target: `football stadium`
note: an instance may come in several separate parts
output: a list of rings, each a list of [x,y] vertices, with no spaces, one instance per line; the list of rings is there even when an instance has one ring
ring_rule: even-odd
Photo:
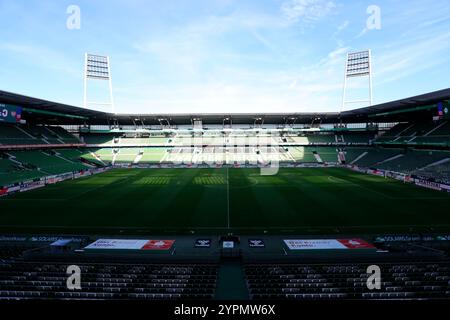
[[[184,112],[155,112],[151,106],[142,111],[115,112],[110,85],[111,102],[106,109],[92,108],[86,101],[86,82],[96,80],[112,83],[110,56],[86,53],[84,59],[85,102],[82,106],[8,90],[0,90],[0,299],[5,300],[220,301],[224,300],[279,301],[384,300],[442,300],[450,297],[450,89],[428,90],[374,104],[371,98],[360,106],[342,109],[337,104],[333,111],[318,111],[312,106],[305,111],[287,112],[275,107],[276,112],[195,112],[186,107]],[[372,77],[372,50],[346,51],[345,60],[344,103],[347,82],[356,77]]]

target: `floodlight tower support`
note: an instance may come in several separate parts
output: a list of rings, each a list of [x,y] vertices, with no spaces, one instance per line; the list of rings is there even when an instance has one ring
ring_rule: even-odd
[[[83,78],[84,84],[83,89],[84,87],[83,102],[83,106],[86,110],[87,106],[87,62],[86,64],[87,58],[87,53],[85,53],[85,57],[84,61],[85,61],[84,65],[84,69]]]
[[[367,50],[369,51],[369,92],[370,98],[369,96],[370,101],[370,105],[368,106],[372,106],[373,102],[373,95],[372,78],[372,57],[371,50]]]
[[[115,113],[115,107],[113,97],[112,80],[111,72],[111,68],[110,59],[108,55],[107,58],[108,71],[109,77],[109,86],[110,102],[112,110],[112,113]]]
[[[86,53],[85,53],[84,76],[84,93],[83,104],[84,108],[88,108],[91,105],[107,105],[111,106],[112,113],[115,113],[115,107],[113,98],[112,79],[111,73],[110,60],[109,56],[104,56]],[[107,80],[109,85],[109,102],[90,102],[87,100],[88,88],[88,80]]]
[[[353,52],[349,52],[347,56],[344,75],[343,88],[342,100],[341,111],[345,108],[346,104],[363,103],[369,103],[370,107],[373,103],[372,75],[372,67],[371,50],[364,50],[366,51]],[[368,99],[356,100],[350,101],[346,100],[347,84],[348,79],[356,77],[369,77]]]

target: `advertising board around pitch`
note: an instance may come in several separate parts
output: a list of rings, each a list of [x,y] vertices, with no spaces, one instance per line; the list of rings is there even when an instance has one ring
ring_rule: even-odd
[[[289,250],[297,251],[300,250],[343,250],[366,249],[375,249],[375,247],[369,243],[361,239],[290,239],[286,240],[283,240]]]
[[[105,250],[109,251],[112,250],[126,252],[137,252],[135,251],[144,252],[166,252],[171,250],[176,240],[159,240],[137,239],[99,239],[84,248],[87,250]]]

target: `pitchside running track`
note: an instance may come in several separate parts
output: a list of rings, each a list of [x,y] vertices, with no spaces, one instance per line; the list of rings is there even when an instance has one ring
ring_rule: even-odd
[[[450,195],[379,177],[362,174],[339,168],[327,168],[281,169],[275,176],[261,176],[259,169],[224,169],[116,169],[95,176],[64,182],[37,190],[0,198],[0,230],[23,232],[110,233],[136,234],[162,232],[184,232],[211,233],[235,232],[276,233],[284,232],[319,233],[350,232],[398,232],[448,229],[450,225]]]

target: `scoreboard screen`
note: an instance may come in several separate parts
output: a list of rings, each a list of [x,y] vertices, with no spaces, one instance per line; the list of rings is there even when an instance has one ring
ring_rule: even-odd
[[[0,122],[15,123],[20,122],[22,114],[22,108],[17,106],[5,104],[0,104]]]

